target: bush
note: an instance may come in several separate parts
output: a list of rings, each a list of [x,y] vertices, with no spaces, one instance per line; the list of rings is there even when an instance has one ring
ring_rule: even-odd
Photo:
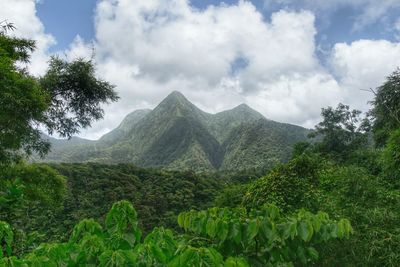
[[[320,177],[323,200],[319,209],[329,213],[335,218],[345,217],[350,220],[355,232],[354,236],[349,240],[338,242],[334,242],[322,248],[322,253],[320,266],[397,266],[400,261],[400,228],[398,223],[400,219],[400,191],[391,189],[393,188],[378,177],[370,174],[366,169],[356,166],[348,166],[346,167],[335,167],[328,169],[321,173]]]
[[[256,208],[268,203],[272,203],[276,205],[284,211],[290,211],[302,208],[313,210],[316,210],[318,199],[318,191],[317,187],[318,183],[318,173],[320,166],[318,158],[307,155],[302,155],[292,160],[285,165],[281,165],[275,168],[267,175],[259,179],[250,185],[248,190],[244,196],[243,201],[243,205],[248,208]]]

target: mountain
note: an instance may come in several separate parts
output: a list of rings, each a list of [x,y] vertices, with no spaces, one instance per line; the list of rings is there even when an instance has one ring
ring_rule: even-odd
[[[171,169],[215,170],[237,170],[261,167],[265,168],[286,160],[290,157],[293,144],[297,142],[306,140],[309,130],[298,126],[268,120],[262,115],[245,104],[240,105],[232,109],[214,114],[206,113],[198,108],[188,100],[180,92],[174,91],[152,110],[147,109],[137,110],[127,115],[117,128],[106,134],[96,141],[92,141],[74,137],[70,140],[60,140],[50,137],[49,140],[52,144],[52,150],[44,160],[52,162],[76,162],[133,163],[142,167],[161,167]]]

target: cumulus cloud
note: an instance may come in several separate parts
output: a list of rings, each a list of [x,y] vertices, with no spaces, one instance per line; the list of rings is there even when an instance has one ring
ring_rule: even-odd
[[[10,34],[20,37],[32,39],[36,41],[36,49],[31,58],[31,62],[29,69],[34,75],[43,74],[46,68],[49,54],[49,48],[57,42],[51,34],[46,33],[43,25],[40,20],[36,15],[36,0],[13,0],[12,3],[7,0],[0,0],[0,21],[6,20],[11,23],[13,23],[16,28],[16,30]]]
[[[400,43],[395,43],[384,40],[359,40],[349,44],[345,43],[339,43],[334,46],[330,59],[330,63],[339,80],[342,87],[345,88],[345,96],[346,101],[352,104],[355,108],[364,109],[366,108],[365,102],[371,99],[370,93],[361,91],[380,86],[388,75],[396,69],[400,64]]]

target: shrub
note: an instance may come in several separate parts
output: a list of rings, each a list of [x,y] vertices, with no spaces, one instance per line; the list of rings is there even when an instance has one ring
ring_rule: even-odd
[[[318,173],[320,166],[317,158],[307,155],[302,155],[292,160],[285,165],[281,165],[275,168],[267,175],[259,179],[250,185],[248,190],[244,196],[243,201],[243,206],[250,208],[256,208],[268,203],[272,203],[276,205],[284,211],[290,211],[302,208],[303,207],[307,209],[315,210],[318,198]]]

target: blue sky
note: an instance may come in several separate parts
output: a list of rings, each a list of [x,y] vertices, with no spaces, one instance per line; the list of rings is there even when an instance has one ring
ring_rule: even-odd
[[[226,0],[224,2],[213,0],[90,0],[0,0],[0,17],[14,22],[17,27],[15,34],[37,40],[37,48],[33,55],[29,69],[35,75],[42,75],[46,69],[49,57],[56,54],[70,60],[79,57],[94,58],[98,76],[114,84],[121,100],[117,103],[104,106],[105,118],[82,132],[80,136],[95,139],[116,127],[129,112],[142,108],[153,108],[173,90],[179,90],[191,101],[205,111],[213,113],[232,108],[242,103],[246,103],[270,119],[309,127],[313,127],[320,119],[321,108],[335,106],[340,102],[367,112],[372,95],[360,89],[374,88],[382,84],[387,76],[400,66],[400,0],[260,0],[246,1]]]

